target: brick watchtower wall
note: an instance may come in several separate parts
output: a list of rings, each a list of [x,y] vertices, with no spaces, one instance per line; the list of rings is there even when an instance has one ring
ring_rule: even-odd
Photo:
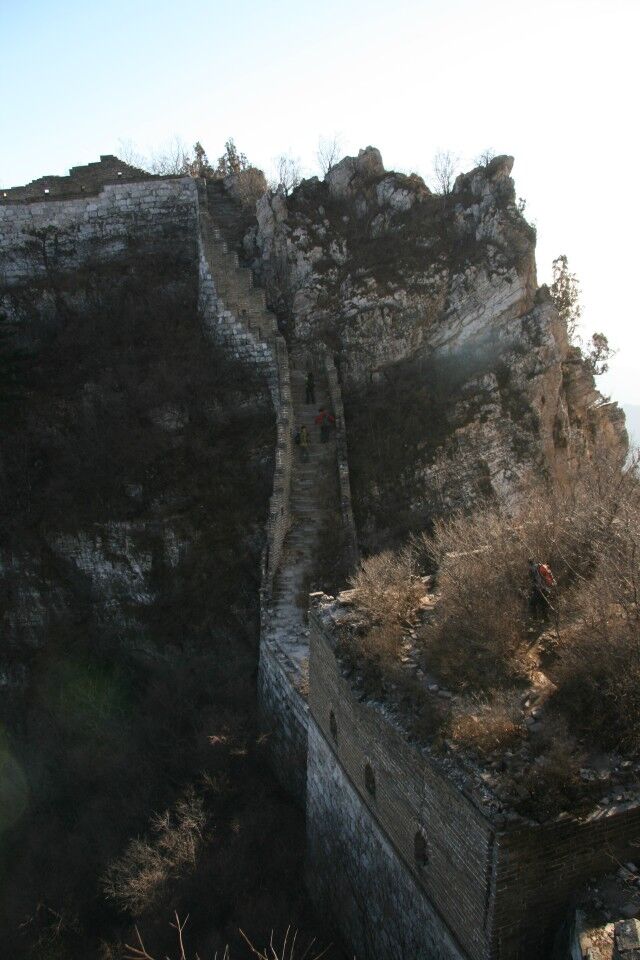
[[[57,271],[72,272],[95,263],[113,263],[124,271],[133,247],[144,256],[169,256],[186,265],[197,283],[197,206],[194,180],[186,177],[167,179],[148,178],[135,181],[95,184],[96,193],[70,197],[66,195],[0,200],[0,282],[7,292],[16,286],[46,277],[51,251],[55,253]],[[18,193],[29,188],[14,188]]]
[[[111,155],[102,155],[99,161],[82,166],[73,167],[67,176],[45,175],[25,185],[8,188],[0,188],[0,204],[21,202],[28,203],[39,201],[79,198],[85,195],[96,195],[108,184],[118,184],[145,181],[158,181],[166,178],[154,175],[121,161],[118,157]]]
[[[381,704],[362,701],[342,672],[335,656],[332,626],[319,608],[311,616],[309,755],[307,785],[308,883],[317,904],[335,919],[348,943],[363,959],[394,960],[399,957],[488,960],[537,960],[550,955],[552,941],[573,892],[595,874],[608,872],[614,862],[631,858],[640,829],[640,805],[624,804],[583,820],[569,818],[547,824],[493,817],[481,798],[457,785],[453,770],[408,740],[401,727]]]

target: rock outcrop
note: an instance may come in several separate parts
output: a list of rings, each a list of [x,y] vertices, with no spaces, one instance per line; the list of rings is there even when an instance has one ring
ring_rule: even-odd
[[[385,540],[389,529],[382,516],[400,511],[406,518],[394,524],[399,535],[428,521],[435,514],[492,493],[509,497],[520,483],[542,470],[561,478],[570,475],[581,458],[605,449],[622,458],[627,442],[622,411],[599,394],[587,362],[570,342],[547,289],[536,284],[535,231],[521,215],[511,175],[514,158],[503,156],[458,177],[449,195],[434,195],[419,177],[385,171],[379,151],[371,147],[336,164],[323,180],[306,180],[288,197],[281,191],[263,196],[257,206],[257,223],[244,237],[244,250],[293,340],[309,345],[323,340],[335,354],[344,387],[357,518],[365,545]]]

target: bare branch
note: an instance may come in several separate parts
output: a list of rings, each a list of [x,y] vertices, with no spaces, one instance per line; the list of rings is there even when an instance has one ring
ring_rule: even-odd
[[[458,162],[458,157],[450,151],[439,152],[435,155],[433,163],[433,175],[435,182],[437,192],[446,197],[450,195],[453,188]]]
[[[332,168],[338,161],[342,149],[341,138],[336,133],[332,138],[320,137],[318,143],[316,155],[319,167],[324,178]]]
[[[282,154],[277,159],[275,163],[276,167],[276,175],[272,184],[272,188],[276,189],[281,186],[284,190],[285,195],[289,195],[300,183],[302,179],[301,165],[299,159],[287,154]]]

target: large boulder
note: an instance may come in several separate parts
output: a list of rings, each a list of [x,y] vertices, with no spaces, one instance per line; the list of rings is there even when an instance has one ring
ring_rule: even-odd
[[[377,148],[369,146],[360,150],[357,157],[346,157],[330,169],[325,177],[325,181],[328,185],[330,194],[333,198],[345,198],[353,192],[354,186],[360,185],[360,181],[364,181],[384,176],[385,170],[380,152]]]

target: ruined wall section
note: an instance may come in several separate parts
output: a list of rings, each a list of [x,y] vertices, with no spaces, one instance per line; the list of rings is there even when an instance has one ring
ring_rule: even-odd
[[[567,909],[577,891],[584,887],[591,878],[608,873],[637,856],[637,841],[640,834],[640,801],[616,803],[579,820],[565,816],[554,823],[514,825],[499,835],[496,853],[496,882],[499,893],[496,908],[497,949],[499,957],[513,957],[536,958],[550,954],[554,935],[566,917]]]
[[[72,168],[67,176],[45,175],[25,185],[4,189],[0,188],[0,204],[20,202],[29,203],[40,200],[80,197],[99,193],[105,185],[145,180],[161,180],[160,176],[154,175],[124,162],[114,155],[102,155],[99,161]]]
[[[262,607],[269,600],[273,586],[274,578],[282,557],[283,546],[290,524],[290,492],[293,457],[293,435],[294,417],[291,392],[290,367],[287,346],[283,337],[279,334],[274,341],[277,398],[275,395],[277,437],[275,460],[273,492],[270,502],[262,590]]]
[[[401,867],[428,902],[417,911],[439,917],[438,924],[424,930],[422,952],[416,955],[429,957],[428,942],[439,939],[439,956],[455,956],[447,942],[459,943],[459,954],[481,960],[492,956],[492,888],[495,832],[489,820],[445,777],[407,743],[404,734],[374,705],[357,700],[348,681],[341,675],[333,647],[332,635],[313,611],[310,666],[310,714],[325,743],[329,744],[344,775],[394,853],[368,865],[372,875],[378,874],[380,887],[393,890],[393,876]],[[327,825],[342,815],[333,807],[330,783],[325,785],[319,771],[327,767],[315,733],[311,736],[319,750],[309,761],[307,819],[310,855],[309,872],[326,878],[333,870],[331,858],[325,860]],[[354,904],[366,891],[358,885],[357,864],[352,862],[349,869],[356,885],[351,895]],[[397,915],[391,895],[386,906],[392,922],[403,926],[405,921]],[[378,955],[385,958],[401,956],[402,937],[399,932],[396,947]],[[356,933],[350,926],[344,931],[349,939]],[[356,818],[356,823],[366,824],[368,817]],[[415,922],[410,913],[406,923],[410,926]]]
[[[237,254],[229,250],[215,217],[218,207],[214,205],[212,217],[210,201],[211,185],[200,179],[197,183],[198,206],[199,305],[205,328],[241,361],[265,370],[271,393],[276,417],[277,439],[275,453],[273,489],[269,507],[266,542],[262,565],[261,608],[262,612],[271,595],[274,578],[280,562],[283,544],[290,524],[289,498],[293,455],[293,413],[289,359],[286,342],[278,331],[276,318],[265,310],[261,319],[251,318],[247,310],[255,309],[255,299],[264,304],[264,294],[254,290],[249,269],[240,266]],[[221,287],[227,291],[225,298],[220,294]],[[233,303],[237,304],[236,310],[231,309]]]
[[[270,608],[273,600],[274,582],[282,562],[285,541],[291,524],[290,496],[293,459],[293,437],[294,415],[291,387],[291,374],[287,343],[278,331],[276,317],[264,310],[264,294],[254,289],[250,271],[239,264],[237,253],[228,245],[233,236],[235,205],[217,189],[218,185],[199,181],[199,259],[201,311],[206,325],[241,361],[260,366],[267,374],[276,416],[277,433],[272,494],[270,499],[262,564],[260,596],[260,655],[257,680],[259,708],[263,722],[269,730],[271,756],[275,758],[274,769],[284,786],[300,803],[304,803],[306,776],[307,706],[299,665],[291,662],[276,632],[269,630]]]
[[[215,277],[215,271],[207,254],[207,247],[203,235],[203,221],[208,215],[199,205],[198,214],[198,243],[199,309],[205,328],[209,335],[219,342],[235,357],[242,362],[262,368],[267,376],[274,401],[277,403],[279,397],[278,374],[273,347],[257,338],[243,321],[230,309],[218,293]]]
[[[0,203],[0,281],[5,293],[20,285],[46,281],[53,268],[57,275],[89,266],[93,263],[125,262],[134,249],[148,256],[171,249],[174,256],[196,264],[197,210],[194,182],[189,178],[106,185],[97,196],[19,203]]]
[[[640,825],[640,802],[621,802],[578,820],[565,814],[553,822],[538,824],[513,814],[495,814],[488,796],[456,775],[455,761],[436,756],[409,739],[398,719],[382,704],[361,699],[337,661],[331,616],[321,604],[311,615],[309,756],[307,786],[308,877],[310,888],[321,909],[333,914],[346,940],[366,958],[388,960],[398,958],[464,957],[476,960],[532,960],[551,955],[552,943],[574,893],[592,877],[612,871],[612,864],[632,860]],[[365,923],[368,909],[379,922]]]

